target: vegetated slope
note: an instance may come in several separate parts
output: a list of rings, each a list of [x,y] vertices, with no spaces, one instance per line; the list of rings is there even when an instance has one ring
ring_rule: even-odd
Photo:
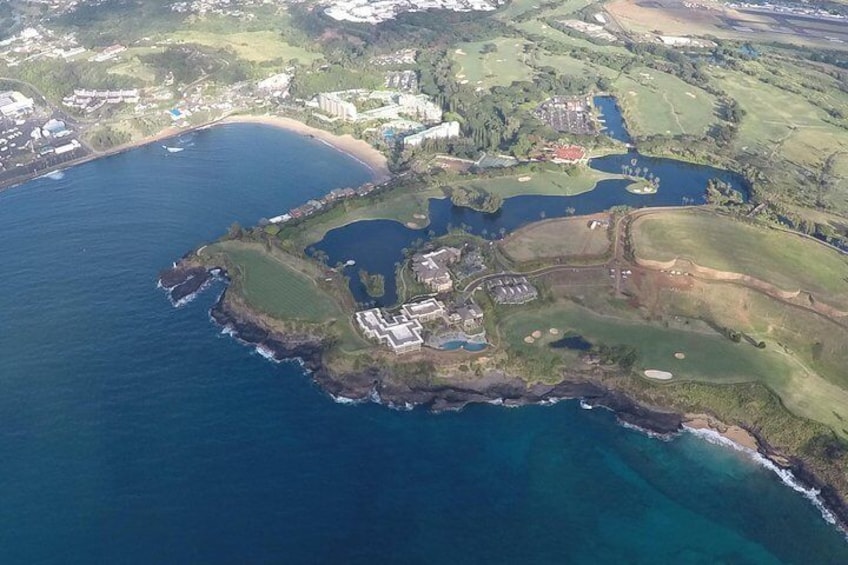
[[[789,291],[800,289],[809,292],[822,301],[837,307],[848,306],[848,258],[837,251],[802,236],[766,228],[705,211],[683,210],[644,215],[633,222],[632,235],[636,256],[650,260],[669,261],[678,258],[688,259],[701,266],[717,270],[748,275]]]

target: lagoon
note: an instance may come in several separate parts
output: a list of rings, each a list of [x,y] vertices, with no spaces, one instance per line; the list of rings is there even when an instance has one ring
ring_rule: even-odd
[[[526,224],[548,218],[597,213],[618,206],[642,207],[675,206],[704,203],[704,194],[709,180],[716,178],[727,183],[747,198],[748,192],[743,178],[731,172],[704,165],[693,164],[666,158],[650,157],[630,152],[591,159],[589,166],[605,173],[622,174],[622,167],[639,168],[642,175],[651,174],[661,179],[658,191],[654,194],[634,194],[625,190],[631,181],[623,179],[600,181],[594,190],[572,196],[518,196],[505,200],[500,210],[491,214],[455,206],[447,199],[431,199],[429,203],[430,224],[422,229],[412,229],[392,220],[369,220],[352,223],[328,232],[323,239],[312,247],[327,253],[330,265],[351,260],[356,261],[356,266],[346,268],[345,273],[351,278],[350,289],[359,303],[371,305],[392,306],[397,300],[395,275],[397,263],[404,261],[403,250],[414,248],[416,243],[444,235],[454,228],[465,227],[471,233],[491,239],[498,238]],[[385,293],[379,300],[370,298],[357,275],[359,268],[385,276]]]

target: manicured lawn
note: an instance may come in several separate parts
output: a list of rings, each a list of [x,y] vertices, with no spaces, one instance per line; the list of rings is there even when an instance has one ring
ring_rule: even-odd
[[[532,69],[529,64],[532,55],[525,53],[524,47],[530,44],[519,38],[498,38],[486,41],[458,44],[452,52],[452,57],[456,60],[460,67],[456,77],[461,83],[483,88],[489,88],[496,85],[508,86],[515,81],[531,80],[532,76]],[[496,46],[496,51],[485,53],[481,52],[488,43]]]
[[[245,299],[252,307],[273,317],[285,320],[299,320],[318,323],[343,317],[342,310],[330,295],[318,288],[314,280],[306,274],[287,264],[280,259],[256,248],[226,242],[210,246],[209,253],[224,252],[231,271],[239,290]]]
[[[535,358],[546,358],[559,353],[547,345],[560,337],[550,335],[548,331],[551,327],[578,334],[593,343],[622,344],[634,347],[639,353],[634,370],[640,374],[644,369],[657,369],[671,372],[674,376],[670,383],[689,381],[717,384],[760,382],[780,396],[782,403],[793,413],[828,425],[840,432],[844,424],[840,418],[848,417],[848,391],[808,370],[791,355],[786,353],[772,340],[764,351],[744,342],[734,343],[714,332],[665,327],[645,322],[600,315],[572,303],[563,303],[514,311],[501,320],[499,327],[501,335],[514,347]],[[525,343],[524,338],[537,330],[542,331],[543,337],[532,344]],[[685,359],[676,359],[674,353],[685,353]]]
[[[792,162],[815,169],[821,167],[825,159],[832,154],[848,150],[848,138],[844,130],[828,123],[829,119],[823,110],[810,103],[808,96],[821,96],[807,89],[800,94],[765,83],[744,73],[725,70],[712,69],[711,74],[745,111],[735,144],[738,149],[768,155],[779,153]]]
[[[572,196],[593,190],[598,181],[610,178],[619,178],[619,175],[608,175],[585,168],[579,168],[569,174],[553,170],[546,170],[492,178],[481,178],[461,184],[465,186],[477,187],[505,198],[524,195]]]
[[[554,350],[547,345],[560,337],[550,335],[548,331],[550,327],[579,334],[592,343],[612,345],[622,344],[634,347],[640,354],[634,370],[655,369],[672,372],[677,380],[699,380],[716,383],[746,382],[787,375],[789,371],[784,359],[774,351],[760,350],[746,343],[735,343],[713,332],[688,331],[651,325],[645,322],[600,316],[589,310],[570,303],[564,302],[516,311],[500,323],[501,334],[512,346],[544,355]],[[537,330],[542,331],[543,337],[532,344],[525,343],[524,338]],[[685,353],[685,359],[676,359],[674,353]]]
[[[714,96],[669,74],[646,68],[638,68],[619,78],[614,82],[619,101],[625,113],[628,127],[634,134],[643,136],[655,134],[666,135],[691,134],[700,135],[713,123],[717,121],[715,114],[716,100]]]
[[[529,225],[513,233],[500,243],[501,248],[510,259],[519,263],[537,260],[570,257],[600,256],[608,250],[610,243],[606,228],[600,227],[593,230],[589,229],[587,218],[559,218],[544,221]]]
[[[848,306],[848,258],[833,250],[801,236],[748,224],[705,211],[683,210],[647,214],[634,221],[631,230],[636,256],[665,262],[677,258],[689,259],[701,266],[724,271],[746,274],[790,291],[800,289],[810,292],[818,299],[835,306]]]

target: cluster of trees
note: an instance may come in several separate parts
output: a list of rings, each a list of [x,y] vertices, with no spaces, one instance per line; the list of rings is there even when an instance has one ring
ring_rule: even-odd
[[[108,90],[113,89],[131,88],[139,86],[139,82],[129,76],[108,73],[102,65],[86,61],[61,61],[53,59],[37,59],[7,70],[8,75],[32,84],[50,99],[57,100],[71,93],[75,87],[79,88],[81,84],[87,88]]]
[[[294,78],[290,87],[290,91],[295,98],[309,99],[321,92],[327,92],[360,88],[367,89],[375,89],[383,87],[383,74],[376,71],[341,65],[337,64],[325,65],[316,69],[297,73]]]
[[[359,272],[359,278],[361,283],[365,286],[367,295],[374,298],[379,298],[385,295],[385,277],[381,274],[372,274],[362,268]]]
[[[493,194],[479,187],[456,186],[458,187],[446,187],[445,190],[449,195],[452,203],[456,206],[466,207],[475,210],[486,213],[493,213],[499,210],[503,203],[503,199],[500,195]]]
[[[708,204],[720,206],[734,206],[744,203],[744,198],[742,194],[731,186],[729,183],[725,182],[720,179],[715,178],[709,180],[705,192],[705,199]]]
[[[184,44],[170,46],[160,53],[153,53],[142,56],[141,59],[155,69],[157,81],[163,81],[170,73],[177,84],[189,84],[207,75],[215,75],[215,79],[219,82],[229,84],[246,80],[252,76],[252,68],[249,63],[237,57],[232,51],[225,49],[219,49],[215,50],[192,44]]]
[[[630,372],[638,359],[638,353],[635,347],[623,344],[613,345],[599,344],[593,348],[593,352],[597,355],[601,362],[605,364],[616,364],[624,370]]]

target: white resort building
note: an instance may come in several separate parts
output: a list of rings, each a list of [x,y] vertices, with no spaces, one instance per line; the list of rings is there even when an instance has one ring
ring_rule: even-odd
[[[401,312],[395,315],[386,315],[381,309],[377,308],[362,311],[355,313],[355,320],[365,336],[388,346],[394,353],[399,354],[420,350],[424,342],[422,335],[423,330],[422,321],[434,320],[445,315],[445,308],[443,303],[432,298],[421,302],[407,303],[401,308]]]

